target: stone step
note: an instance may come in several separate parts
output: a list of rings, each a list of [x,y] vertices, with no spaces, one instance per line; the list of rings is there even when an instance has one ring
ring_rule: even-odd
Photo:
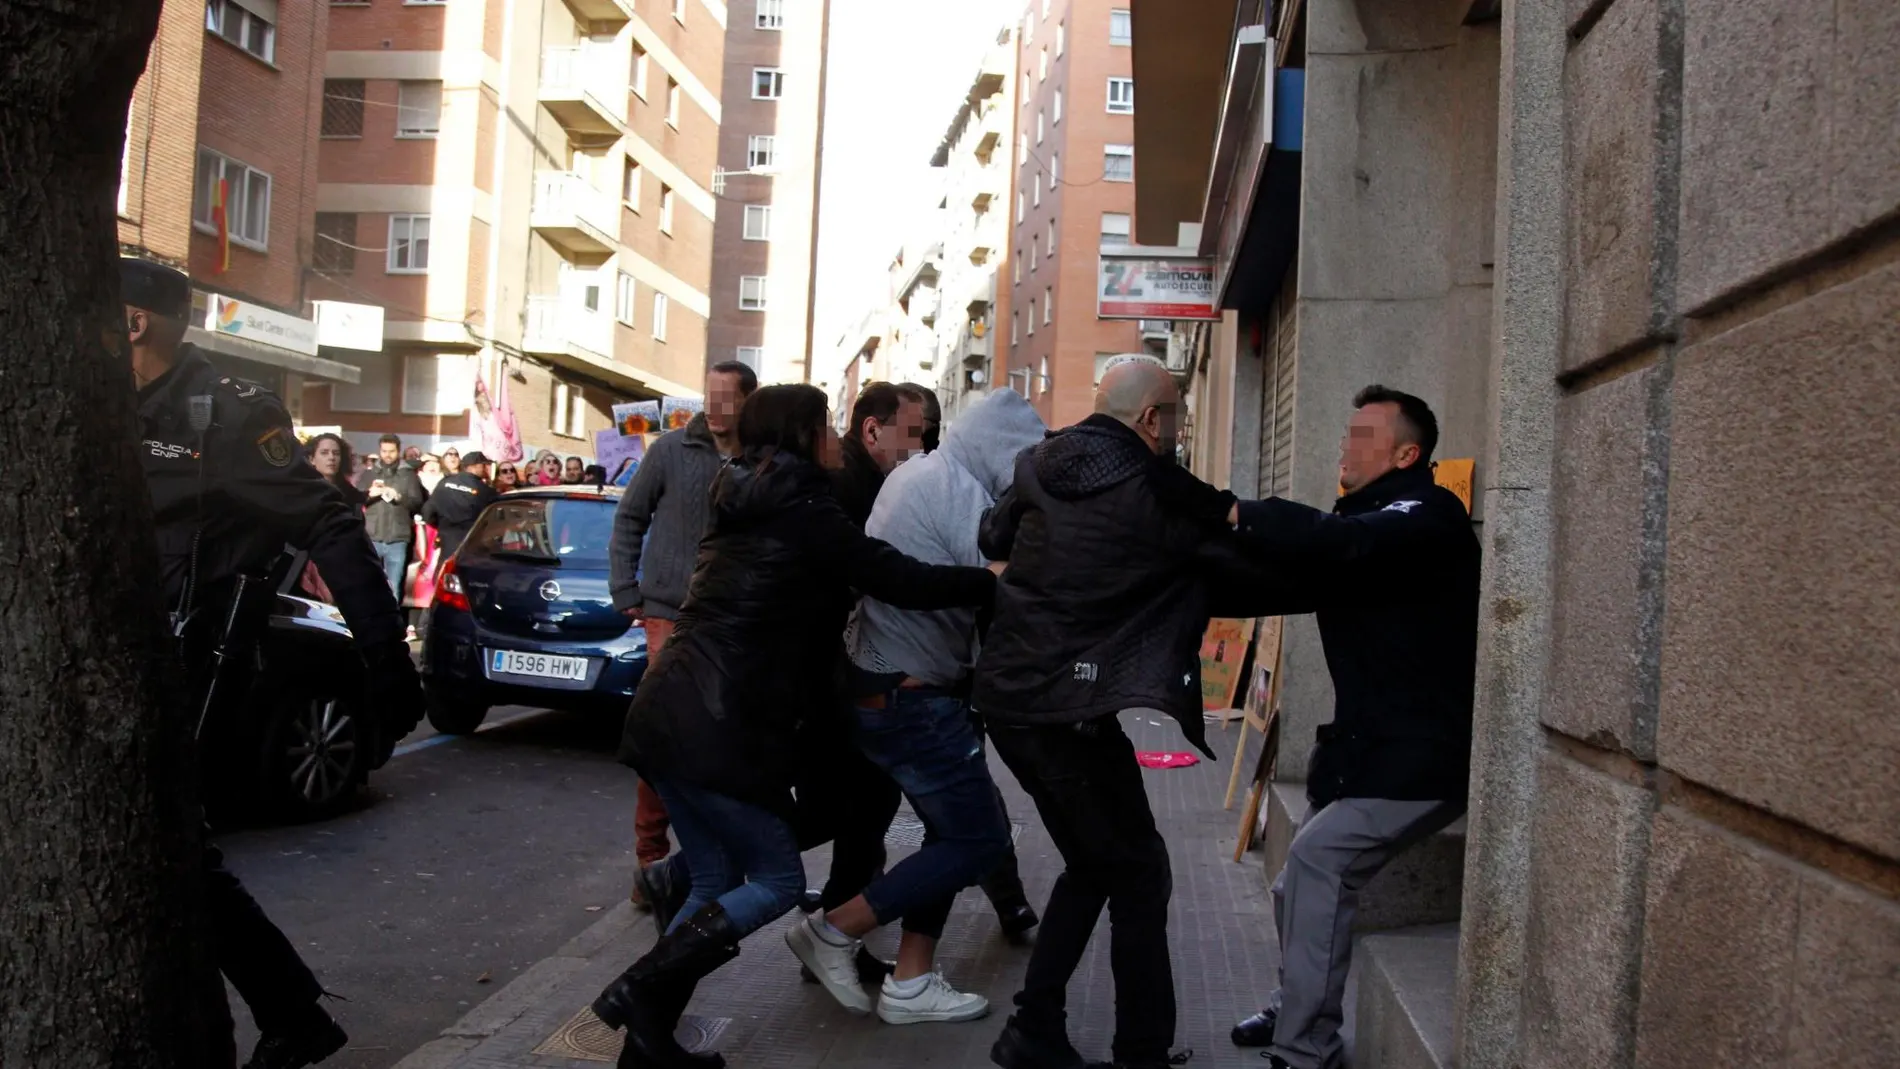
[[[1362,893],[1353,931],[1371,932],[1456,921],[1461,914],[1466,821],[1461,819],[1405,852],[1374,877]],[[1308,809],[1303,784],[1271,784],[1267,800],[1268,816],[1263,845],[1265,875],[1269,888],[1283,866],[1295,830]]]
[[[1357,1003],[1354,1019],[1353,1069],[1450,1069],[1453,1063],[1453,1025],[1458,949],[1458,925],[1442,924],[1384,932],[1361,937],[1355,952]]]

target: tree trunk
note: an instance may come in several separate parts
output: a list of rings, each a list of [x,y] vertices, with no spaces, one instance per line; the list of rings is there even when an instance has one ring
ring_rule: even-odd
[[[189,718],[175,690],[160,601],[150,505],[135,451],[138,434],[118,284],[115,203],[129,100],[157,28],[160,0],[0,0],[0,393],[0,457],[6,457],[9,488],[0,495],[0,1065],[10,1069],[203,1069],[208,1051],[202,978],[208,975],[200,892],[200,821]]]

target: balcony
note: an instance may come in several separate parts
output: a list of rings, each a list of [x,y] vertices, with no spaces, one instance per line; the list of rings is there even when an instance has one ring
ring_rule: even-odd
[[[543,55],[539,93],[539,101],[565,129],[579,136],[622,136],[627,116],[630,57],[625,51],[611,46],[587,44],[547,48]]]
[[[571,172],[544,172],[536,173],[530,220],[531,227],[570,259],[582,263],[598,263],[612,253],[617,245],[619,204],[617,200],[592,186],[584,176]]]
[[[578,300],[551,295],[529,295],[527,303],[526,327],[523,339],[523,349],[531,353],[553,356],[581,355],[576,350],[602,358],[611,358],[613,351],[613,330],[611,318],[602,311],[589,310]]]
[[[634,13],[633,0],[565,0],[569,9],[580,21],[606,25],[595,27],[599,29],[617,29],[630,21]]]

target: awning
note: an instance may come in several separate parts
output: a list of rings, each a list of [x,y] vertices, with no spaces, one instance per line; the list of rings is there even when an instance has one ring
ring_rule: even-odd
[[[361,382],[361,370],[352,365],[253,341],[219,331],[210,331],[200,327],[187,327],[184,340],[203,350],[227,355],[321,379],[355,385]]]
[[[1139,91],[1134,117],[1136,186],[1135,243],[1171,247],[1181,243],[1180,223],[1200,224],[1221,111],[1230,46],[1235,30],[1235,0],[1131,0],[1133,75]]]

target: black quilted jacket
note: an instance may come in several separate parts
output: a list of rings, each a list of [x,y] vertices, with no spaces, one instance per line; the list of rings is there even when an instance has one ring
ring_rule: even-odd
[[[1010,563],[997,588],[995,611],[978,660],[971,705],[986,718],[1000,723],[1043,724],[1077,722],[1138,707],[1159,709],[1178,719],[1188,740],[1208,755],[1201,706],[1198,647],[1209,616],[1210,554],[1230,550],[1233,537],[1224,520],[1234,497],[1201,482],[1168,460],[1158,459],[1135,433],[1111,418],[1097,415],[1048,437],[1018,457],[1013,488],[984,516],[979,542],[988,557]],[[1249,610],[1276,610],[1284,605],[1263,597],[1243,606]]]

